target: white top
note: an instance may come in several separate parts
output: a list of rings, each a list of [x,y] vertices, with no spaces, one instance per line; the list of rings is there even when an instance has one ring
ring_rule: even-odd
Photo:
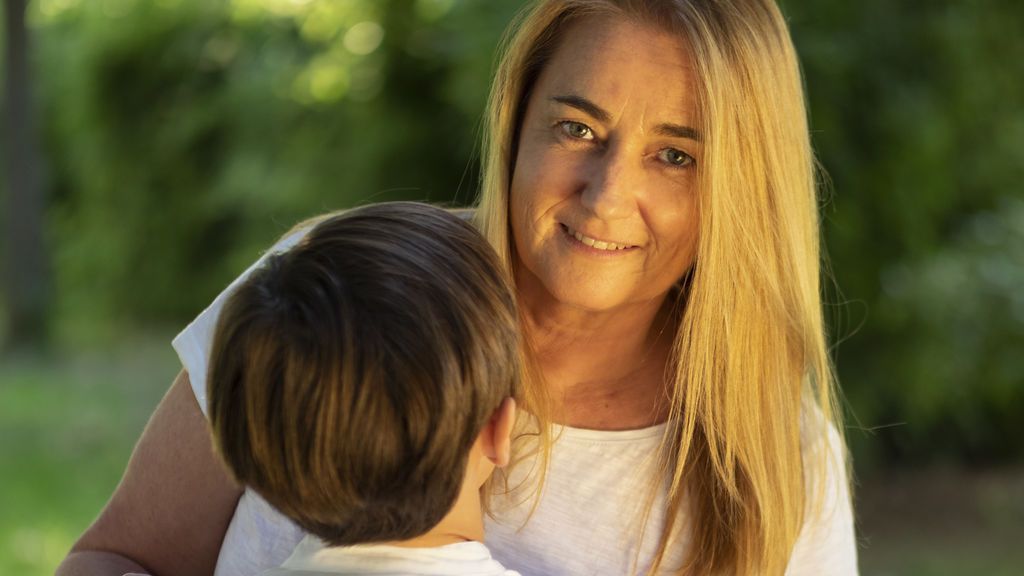
[[[264,572],[263,576],[313,576],[329,574],[338,575],[437,576],[521,576],[516,572],[507,570],[493,559],[486,546],[478,542],[466,542],[431,548],[410,548],[380,545],[365,545],[346,547],[328,547],[320,540],[312,536],[305,536],[281,567]]]
[[[564,427],[554,444],[540,502],[527,522],[533,500],[496,495],[491,502],[498,520],[485,519],[485,541],[496,559],[527,576],[575,576],[630,574],[635,562],[643,574],[651,562],[664,519],[664,486],[657,492],[650,517],[640,518],[648,495],[654,457],[664,426],[628,431],[594,431]],[[828,444],[835,456],[825,481],[825,505],[821,514],[807,516],[785,576],[849,576],[858,574],[853,518],[841,456],[845,450],[833,429],[828,435],[805,438],[805,460],[819,453]],[[240,500],[223,542],[215,576],[251,576],[284,563],[305,533],[248,489]],[[218,314],[234,286],[262,262],[262,258],[216,298],[214,302],[174,339],[174,346],[189,376],[199,404],[205,413],[207,359]],[[682,562],[687,548],[688,534],[685,528],[672,544],[665,563],[665,573]],[[269,252],[283,251],[296,243],[306,232],[298,231],[279,242]],[[526,461],[509,474],[512,486],[531,468]]]

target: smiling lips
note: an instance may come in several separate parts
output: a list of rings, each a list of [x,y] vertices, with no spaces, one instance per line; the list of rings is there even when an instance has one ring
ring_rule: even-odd
[[[588,236],[584,235],[578,231],[574,230],[563,224],[562,226],[567,233],[581,243],[589,247],[600,250],[609,251],[619,251],[635,247],[627,244],[622,244],[595,239]]]

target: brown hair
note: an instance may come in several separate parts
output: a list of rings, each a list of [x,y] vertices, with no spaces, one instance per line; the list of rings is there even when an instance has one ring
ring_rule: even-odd
[[[516,393],[519,366],[518,327],[513,295],[493,251],[472,225],[439,208],[402,201],[365,207],[324,219],[292,250],[269,257],[234,293],[224,307],[215,333],[208,379],[209,417],[217,449],[238,481],[249,486],[298,525],[332,545],[404,540],[423,534],[440,522],[453,506],[463,482],[469,450],[501,400]]]

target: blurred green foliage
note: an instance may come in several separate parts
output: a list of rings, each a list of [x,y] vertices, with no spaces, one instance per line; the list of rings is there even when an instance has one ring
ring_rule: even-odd
[[[876,432],[849,434],[856,453],[866,465],[877,460],[907,464],[929,460],[992,462],[1024,457],[1024,318],[1024,106],[1024,3],[997,0],[912,2],[871,0],[855,3],[832,1],[787,2],[797,46],[804,62],[816,148],[833,181],[834,196],[824,205],[825,233],[838,290],[832,293],[835,336],[844,340],[837,351],[839,373],[858,425]]]
[[[49,231],[58,285],[53,322],[66,343],[113,340],[139,326],[184,324],[277,237],[302,217],[358,203],[403,198],[466,204],[475,196],[479,125],[497,41],[521,2],[514,0],[35,0],[30,6],[50,196]],[[876,463],[935,461],[1007,461],[1024,455],[1024,289],[1024,34],[1024,4],[1008,0],[909,2],[783,1],[805,68],[815,144],[833,185],[822,207],[835,284],[828,297],[839,372],[853,417],[849,436],[863,470]]]
[[[279,234],[303,217],[364,201],[409,198],[470,201],[474,182],[465,176],[475,137],[473,127],[482,103],[493,38],[451,32],[479,20],[470,9],[427,28],[424,23],[443,18],[451,2],[133,2],[123,2],[71,3],[48,14],[46,1],[37,3],[37,33],[48,152],[53,161],[53,232],[60,294],[59,317],[89,334],[119,319],[180,322],[197,311]]]

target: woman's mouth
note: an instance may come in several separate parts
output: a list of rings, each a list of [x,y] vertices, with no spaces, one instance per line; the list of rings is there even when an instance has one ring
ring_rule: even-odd
[[[569,227],[564,224],[560,224],[564,232],[586,246],[598,250],[607,251],[611,252],[625,250],[636,247],[628,244],[619,243],[596,239],[585,235],[580,232]]]

